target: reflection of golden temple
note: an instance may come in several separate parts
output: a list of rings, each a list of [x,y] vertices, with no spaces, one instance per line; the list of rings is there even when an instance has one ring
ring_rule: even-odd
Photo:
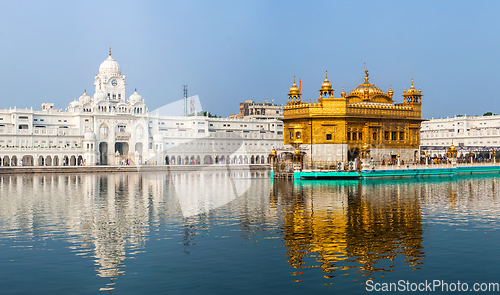
[[[416,89],[413,85],[413,81],[408,91],[404,90],[402,103],[394,103],[392,88],[386,93],[378,87],[369,82],[368,72],[366,69],[364,82],[348,93],[342,91],[340,98],[335,98],[333,88],[327,76],[321,86],[319,99],[314,102],[303,102],[299,87],[294,83],[290,89],[287,103],[284,107],[285,143],[285,150],[290,150],[290,146],[299,147],[305,154],[305,161],[342,162],[358,158],[362,146],[367,144],[370,148],[370,156],[376,161],[394,159],[399,152],[401,160],[410,163],[419,159],[418,152],[420,140],[421,106],[421,91]]]
[[[418,191],[413,187],[405,187],[401,190],[394,191],[395,186],[379,186],[371,187],[363,186],[355,181],[346,181],[332,186],[316,185],[312,183],[283,187],[284,191],[280,190],[281,182],[276,180],[274,194],[286,199],[285,228],[284,236],[289,264],[295,268],[321,267],[327,277],[334,276],[338,272],[348,273],[348,269],[355,268],[367,275],[375,271],[392,271],[392,269],[377,268],[376,265],[380,260],[387,259],[393,260],[399,254],[403,255],[407,264],[415,269],[419,266],[424,255],[422,251],[422,225]],[[312,260],[306,258],[316,257]]]

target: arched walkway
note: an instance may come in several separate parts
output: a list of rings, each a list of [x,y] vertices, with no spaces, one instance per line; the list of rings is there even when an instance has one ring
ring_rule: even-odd
[[[250,159],[250,164],[255,164],[254,160],[255,162],[254,158],[255,159],[253,155],[252,155]]]
[[[169,165],[170,164],[169,159],[168,155],[167,157],[166,155],[164,163],[165,165]]]
[[[10,166],[11,162],[10,164],[10,160],[9,156],[4,156],[3,161],[3,166]]]
[[[73,154],[73,156],[71,156],[70,161],[70,166],[76,166],[76,158]]]
[[[206,155],[204,158],[204,164],[213,164],[213,161],[211,156],[210,155]]]
[[[44,161],[45,163],[43,156],[39,156],[37,163],[38,166],[44,166]]]
[[[58,156],[54,156],[53,162],[53,166],[59,166],[59,157]]]
[[[84,164],[83,158],[80,154],[78,157],[78,161],[77,162],[78,166],[83,166]]]
[[[45,166],[52,166],[52,158],[50,155],[46,157],[45,160]]]
[[[11,164],[12,166],[16,166],[18,165],[18,161],[17,156],[12,156],[11,160]]]
[[[201,164],[201,160],[200,156],[197,156],[196,159],[196,163],[197,165]]]

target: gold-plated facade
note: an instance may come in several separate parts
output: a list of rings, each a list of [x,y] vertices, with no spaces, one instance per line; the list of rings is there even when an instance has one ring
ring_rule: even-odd
[[[368,70],[365,70],[364,82],[348,93],[342,90],[341,97],[334,97],[334,91],[330,82],[327,77],[321,86],[319,99],[313,102],[301,102],[299,87],[294,83],[290,89],[287,103],[284,107],[285,144],[300,148],[305,154],[305,161],[344,161],[353,160],[360,156],[361,147],[366,146],[370,151],[370,156],[376,161],[395,159],[399,152],[403,161],[416,161],[419,157],[418,151],[420,142],[421,102],[422,95],[420,90],[416,90],[412,83],[408,91],[404,90],[402,103],[394,103],[392,87],[387,93],[369,81]]]

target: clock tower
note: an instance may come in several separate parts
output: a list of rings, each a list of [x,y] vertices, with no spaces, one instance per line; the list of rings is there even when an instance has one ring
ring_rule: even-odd
[[[110,106],[114,106],[119,103],[125,103],[125,86],[126,84],[125,79],[125,75],[121,75],[121,68],[119,64],[112,58],[111,53],[111,47],[110,49],[108,58],[102,62],[99,68],[99,74],[96,75],[94,84],[96,93],[100,91],[99,90],[103,92]]]

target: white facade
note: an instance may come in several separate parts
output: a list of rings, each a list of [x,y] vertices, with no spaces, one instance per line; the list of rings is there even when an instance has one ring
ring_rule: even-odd
[[[500,148],[500,115],[482,116],[468,116],[457,116],[450,118],[434,119],[422,122],[421,127],[421,150],[433,156],[445,156],[447,150],[452,144],[458,149],[458,157],[464,156],[471,151],[478,152],[489,153]]]
[[[94,81],[95,93],[92,98],[85,92],[79,99],[70,103],[65,111],[51,109],[54,104],[43,104],[41,112],[30,109],[0,109],[0,166],[35,166],[84,165],[116,165],[127,163],[132,165],[151,164],[160,165],[215,164],[268,164],[268,153],[275,147],[283,147],[283,123],[278,120],[257,120],[226,118],[160,116],[157,112],[149,113],[142,98],[136,90],[127,100],[125,96],[126,81],[119,64],[111,57],[111,52],[109,56],[101,65]]]

